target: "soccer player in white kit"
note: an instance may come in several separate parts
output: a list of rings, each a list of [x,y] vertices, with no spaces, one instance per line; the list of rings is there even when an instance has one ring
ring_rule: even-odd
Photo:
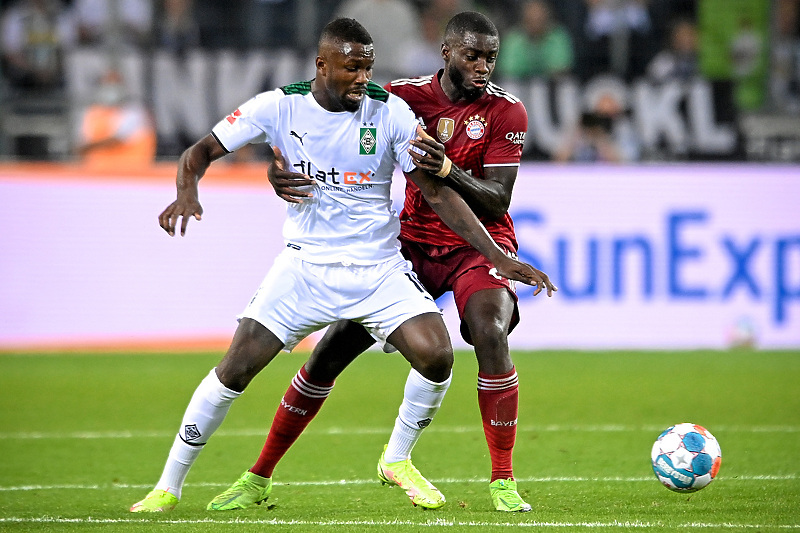
[[[399,220],[390,202],[390,186],[395,162],[422,191],[426,199],[447,224],[494,263],[500,275],[542,288],[548,281],[545,274],[504,254],[460,196],[429,172],[434,168],[428,155],[411,149],[419,124],[407,104],[370,81],[374,53],[370,34],[354,19],[338,19],[325,26],[319,42],[315,79],[259,94],[219,122],[208,135],[186,150],[180,158],[176,182],[178,198],[159,215],[160,226],[173,236],[179,219],[182,236],[191,217],[199,220],[203,212],[198,197],[198,182],[211,162],[249,143],[268,142],[279,157],[273,165],[284,163],[317,180],[312,200],[288,207],[283,230],[286,246],[239,318],[239,324],[226,355],[199,385],[190,401],[159,481],[145,498],[131,507],[132,512],[170,511],[178,503],[186,475],[212,433],[219,427],[232,404],[253,378],[282,350],[290,351],[306,336],[340,319],[358,320],[378,341],[396,347],[414,368],[404,391],[411,415],[426,426],[433,418],[450,383],[453,355],[449,337],[436,304],[417,280],[398,248]],[[306,384],[321,395],[326,388]],[[421,502],[422,506],[437,507],[437,502]],[[264,486],[265,500],[271,486]]]

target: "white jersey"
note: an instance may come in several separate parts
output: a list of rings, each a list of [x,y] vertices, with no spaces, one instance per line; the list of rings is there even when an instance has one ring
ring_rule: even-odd
[[[403,100],[371,82],[358,110],[354,112],[333,112],[322,109],[311,93],[311,81],[294,84],[257,95],[215,126],[211,132],[228,152],[233,151],[249,143],[265,142],[280,149],[291,167],[316,179],[313,200],[297,204],[286,204],[288,214],[282,233],[287,247],[305,261],[315,263],[371,264],[388,260],[399,253],[399,218],[392,206],[390,194],[395,162],[399,162],[403,171],[408,172],[416,168],[407,152],[416,133],[417,121],[413,112]]]

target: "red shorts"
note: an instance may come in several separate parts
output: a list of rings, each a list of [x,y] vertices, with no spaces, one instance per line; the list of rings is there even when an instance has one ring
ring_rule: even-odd
[[[480,252],[469,246],[439,246],[401,240],[401,250],[406,259],[411,261],[414,271],[423,285],[434,298],[438,298],[448,291],[452,291],[461,322],[460,330],[463,339],[471,345],[472,340],[467,326],[463,319],[466,304],[472,294],[485,289],[506,288],[514,300],[514,310],[508,330],[509,334],[519,322],[518,300],[515,290],[515,282],[497,276],[490,272],[494,267]],[[515,253],[507,250],[510,256],[516,257]]]

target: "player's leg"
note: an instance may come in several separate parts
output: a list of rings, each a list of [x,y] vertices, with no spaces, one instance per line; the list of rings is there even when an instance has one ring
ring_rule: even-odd
[[[305,364],[305,368],[312,380],[328,382],[334,381],[345,369],[351,363],[361,354],[377,342],[362,325],[349,320],[341,320],[330,325],[324,335],[315,346],[308,360]]]
[[[323,337],[316,345],[309,359],[297,373],[283,397],[274,416],[267,438],[255,464],[247,471],[228,489],[214,498],[207,506],[207,510],[220,511],[248,508],[261,503],[269,496],[272,475],[277,464],[317,414],[332,390],[336,377],[359,355],[376,342],[360,324],[346,320],[340,320],[330,326]]]
[[[331,326],[315,347],[309,359],[299,371],[284,395],[276,412],[265,443],[258,459],[248,471],[264,478],[271,478],[275,466],[316,415],[332,390],[336,377],[357,357],[376,342],[361,325],[347,320],[341,320]]]
[[[427,313],[407,320],[389,336],[388,341],[402,353],[412,366],[404,388],[404,397],[391,435],[378,464],[378,475],[382,482],[396,484],[405,490],[414,505],[434,509],[443,506],[446,499],[437,488],[421,475],[411,462],[410,455],[425,428],[429,425],[440,407],[451,380],[453,356],[450,340],[441,317],[439,313]]]
[[[240,317],[240,321],[228,351],[215,370],[204,381],[195,393],[184,416],[180,432],[175,441],[161,479],[153,492],[161,496],[171,494],[177,504],[186,474],[208,438],[221,423],[228,411],[232,402],[250,382],[283,348],[290,350],[303,338],[319,327],[321,320],[308,305],[316,303],[309,295],[311,291],[309,284],[318,282],[325,276],[288,253],[281,253]],[[149,496],[132,507],[132,511],[162,510]],[[268,493],[269,487],[263,487],[264,491]]]
[[[404,396],[395,425],[384,455],[385,461],[392,462],[410,459],[411,453],[423,430],[429,425],[440,406],[450,382],[453,356],[450,340],[440,315],[429,313],[408,319],[388,338],[389,342],[399,350],[412,366],[404,388]]]
[[[438,410],[450,382],[453,359],[452,346],[438,307],[434,299],[419,281],[406,259],[399,257],[387,263],[368,290],[366,297],[355,306],[356,316],[372,337],[379,341],[385,351],[399,350],[412,366],[404,388],[404,397],[397,416],[393,433],[378,465],[378,475],[382,482],[401,485],[414,504],[429,508],[437,508],[444,504],[445,498],[412,466],[409,456],[422,431],[430,422]]]
[[[489,288],[472,293],[464,308],[463,319],[474,347],[478,363],[478,401],[485,435],[490,454],[492,469],[490,491],[496,510],[528,512],[532,507],[521,499],[516,490],[516,483],[513,476],[512,457],[516,436],[519,397],[518,392],[518,378],[510,354],[507,335],[516,309],[515,299],[506,288]]]
[[[513,478],[512,453],[516,435],[516,426],[518,410],[518,379],[509,352],[507,336],[509,322],[514,308],[514,302],[505,289],[487,289],[473,293],[466,305],[463,319],[469,330],[478,362],[478,399],[485,435],[489,448],[492,465],[491,480]]]
[[[178,503],[186,476],[205,444],[223,421],[234,399],[238,397],[256,374],[268,364],[283,347],[283,343],[269,330],[254,320],[245,318],[241,320],[225,357],[202,381],[194,393],[184,414],[178,434],[174,441],[160,479],[151,493],[144,499],[131,507],[131,512],[149,512],[170,510]]]
[[[306,363],[297,373],[284,395],[275,414],[267,438],[256,463],[229,488],[214,498],[207,506],[207,510],[220,511],[248,508],[266,500],[271,489],[271,478],[276,465],[319,411],[333,388],[334,380],[344,368],[375,341],[362,326],[345,320],[333,323]],[[319,309],[330,307],[318,303],[325,301],[325,294],[334,299],[339,299],[338,292],[331,287],[339,286],[338,282],[326,286],[326,280],[338,280],[349,273],[346,268],[303,264],[302,270],[310,273],[310,284],[317,285],[313,291],[314,297],[309,294],[287,299],[295,310],[303,306],[304,301],[311,305],[301,312],[303,320],[310,324],[330,322],[330,316],[319,315]],[[261,318],[268,323],[276,322],[274,326],[285,338],[293,339],[286,344],[291,348],[299,337],[290,331],[281,328],[282,321],[276,321],[269,315]],[[273,307],[281,307],[273,301]],[[279,317],[287,311],[278,312]]]
[[[315,347],[309,359],[296,375],[281,401],[272,423],[265,444],[257,461],[249,471],[262,477],[270,478],[278,462],[319,411],[333,388],[336,377],[356,358],[370,347],[375,341],[360,324],[346,320],[341,320],[331,326]]]

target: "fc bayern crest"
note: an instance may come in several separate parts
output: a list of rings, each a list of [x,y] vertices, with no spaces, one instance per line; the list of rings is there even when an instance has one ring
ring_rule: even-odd
[[[486,123],[486,119],[479,115],[470,116],[465,122],[466,128],[466,133],[468,137],[474,140],[480,139],[484,135],[485,131]]]

